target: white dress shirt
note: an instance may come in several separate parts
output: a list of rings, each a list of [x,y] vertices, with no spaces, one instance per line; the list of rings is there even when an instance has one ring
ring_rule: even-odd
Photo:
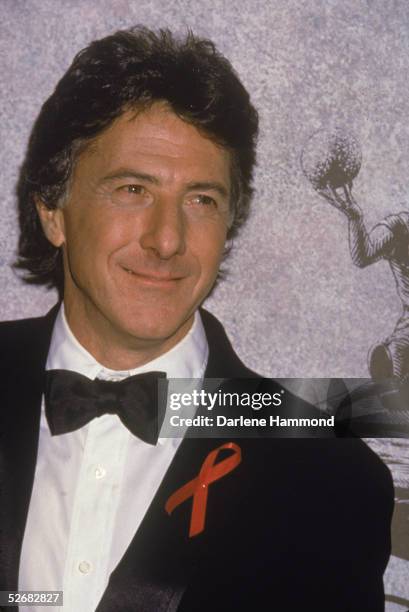
[[[116,415],[107,414],[95,419],[77,431],[52,437],[45,416],[43,401],[37,462],[20,563],[19,590],[62,590],[64,597],[64,612],[93,612],[105,591],[111,573],[118,564],[135,534],[181,442],[181,438],[159,438],[157,446],[149,445],[131,434]],[[200,316],[197,312],[192,327],[186,336],[172,349],[144,366],[125,372],[113,371],[103,367],[80,344],[69,329],[62,306],[55,322],[46,368],[73,370],[92,379],[116,380],[151,370],[165,371],[168,378],[203,379],[208,357],[208,345]],[[37,606],[24,610],[38,610]]]

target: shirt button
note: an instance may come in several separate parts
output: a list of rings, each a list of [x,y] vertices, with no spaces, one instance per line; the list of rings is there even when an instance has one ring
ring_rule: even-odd
[[[102,466],[98,466],[95,470],[95,478],[98,479],[102,479],[106,475],[106,471],[104,467]]]
[[[91,565],[89,562],[85,561],[81,561],[78,566],[79,571],[83,574],[88,574],[91,570]]]

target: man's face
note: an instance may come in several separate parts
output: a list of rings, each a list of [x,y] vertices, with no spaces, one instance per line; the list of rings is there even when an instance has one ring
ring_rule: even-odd
[[[47,236],[55,246],[63,245],[65,282],[64,300],[68,321],[80,341],[93,353],[100,353],[99,344],[105,346],[105,352],[122,346],[128,350],[150,350],[159,354],[177,342],[189,329],[195,311],[209,292],[215,280],[223,252],[229,220],[230,174],[230,154],[200,134],[194,127],[181,120],[163,104],[156,104],[139,114],[127,112],[85,149],[76,163],[67,200],[63,208],[56,211],[48,211],[40,204],[38,208]]]

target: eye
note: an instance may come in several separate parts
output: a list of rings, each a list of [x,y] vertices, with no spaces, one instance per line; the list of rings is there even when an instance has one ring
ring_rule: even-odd
[[[146,191],[144,187],[140,185],[134,184],[129,184],[131,185],[126,185],[118,189],[121,191],[125,191],[127,193],[137,195],[143,195]]]
[[[217,204],[214,198],[204,194],[197,194],[188,199],[190,204],[206,207],[213,207],[217,208]]]
[[[116,188],[112,196],[114,201],[122,205],[127,205],[134,206],[136,205],[141,206],[151,203],[152,199],[152,195],[144,186],[137,184],[128,184]]]

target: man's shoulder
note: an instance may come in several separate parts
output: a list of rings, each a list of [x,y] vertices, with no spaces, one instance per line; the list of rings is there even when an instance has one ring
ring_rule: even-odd
[[[234,350],[223,325],[212,313],[200,307],[200,313],[209,346],[209,358],[205,378],[262,378],[256,373],[246,366]]]
[[[34,317],[19,319],[0,321],[0,336],[1,338],[14,335],[24,335],[37,327],[44,320],[44,316],[40,316],[38,317]]]
[[[44,316],[5,321],[0,322],[0,350],[2,370],[11,370],[16,367],[16,362],[18,366],[26,364],[33,360],[37,362],[45,359],[47,353],[50,340],[57,307],[54,307],[51,311]]]
[[[342,487],[342,477],[358,466],[361,473],[355,472],[354,476],[370,479],[371,475],[376,475],[381,479],[386,478],[388,487],[392,481],[390,471],[386,465],[364,440],[356,437],[341,438],[335,437],[286,437],[265,438],[254,440],[246,440],[245,445],[250,446],[256,461],[265,462],[269,457],[269,463],[273,462],[283,470],[290,467],[300,473],[309,472],[315,479],[320,474],[327,474]]]
[[[21,319],[2,321],[0,323],[0,350],[9,349],[17,345],[17,343],[21,342],[25,343],[35,336],[40,333],[44,326],[44,316],[40,317],[36,317]]]

